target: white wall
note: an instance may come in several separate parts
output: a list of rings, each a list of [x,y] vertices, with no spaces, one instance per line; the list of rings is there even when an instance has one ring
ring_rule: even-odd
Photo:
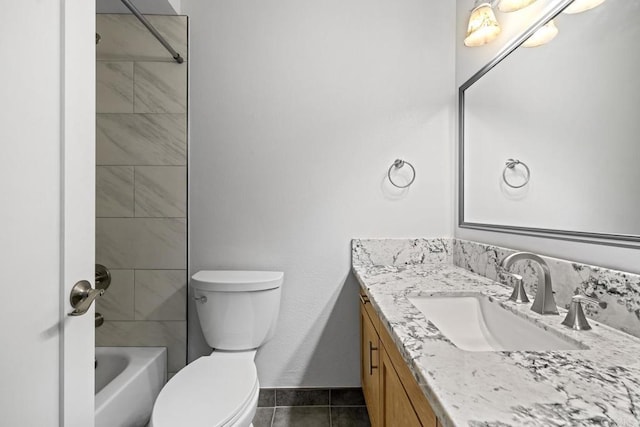
[[[232,2],[195,0],[182,0],[183,12],[190,16],[191,46],[190,248],[192,270],[219,268],[284,270],[285,274],[280,321],[276,337],[259,351],[257,360],[261,386],[359,386],[359,371],[357,283],[350,273],[350,238],[358,237],[450,236],[452,228],[454,190],[452,185],[454,96],[454,3],[444,2],[363,0],[314,2],[297,0]],[[415,164],[418,179],[408,191],[397,191],[384,180],[388,168],[398,156]],[[190,316],[190,357],[206,352],[193,310]]]
[[[640,272],[640,255],[639,250],[619,247],[559,240],[542,237],[521,236],[508,233],[499,233],[477,230],[463,229],[456,227],[455,236],[459,238],[479,241],[511,248],[536,252],[551,256],[619,269],[634,272]],[[456,82],[458,86],[462,84],[485,64],[489,62],[503,47],[503,43],[517,36],[517,31],[514,30],[513,36],[493,44],[478,48],[467,48],[463,44],[468,16],[468,0],[458,0],[456,55],[456,61],[457,75]],[[498,15],[498,19],[502,22],[506,19],[520,19],[505,15]],[[545,11],[541,9],[537,15],[532,15],[525,18],[531,21]],[[550,0],[546,6],[545,10],[553,6],[552,2],[556,2],[561,0]]]

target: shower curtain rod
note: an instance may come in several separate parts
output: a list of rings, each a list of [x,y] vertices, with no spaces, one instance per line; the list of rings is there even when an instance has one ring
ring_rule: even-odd
[[[120,0],[136,17],[155,37],[171,54],[174,60],[178,63],[183,63],[184,60],[172,47],[166,40],[140,12],[129,0]]]

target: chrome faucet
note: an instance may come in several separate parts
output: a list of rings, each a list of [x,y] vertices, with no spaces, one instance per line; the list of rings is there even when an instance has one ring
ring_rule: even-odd
[[[517,252],[506,257],[501,261],[500,265],[504,270],[508,271],[511,266],[517,261],[526,260],[534,261],[540,268],[542,275],[538,270],[538,283],[537,290],[531,310],[539,314],[559,314],[557,308],[553,292],[550,272],[547,264],[540,256],[526,252]]]

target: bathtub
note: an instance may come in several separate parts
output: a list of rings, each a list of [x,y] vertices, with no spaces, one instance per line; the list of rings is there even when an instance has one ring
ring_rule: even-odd
[[[142,427],[146,426],[150,418],[154,402],[160,391],[166,382],[167,360],[166,347],[96,347],[96,354],[97,366],[95,372],[95,427]]]

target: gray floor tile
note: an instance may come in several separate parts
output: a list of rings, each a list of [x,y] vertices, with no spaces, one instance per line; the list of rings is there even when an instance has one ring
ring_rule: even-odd
[[[367,407],[362,406],[360,407],[331,407],[331,419],[332,427],[370,427],[370,422],[366,408]]]
[[[330,411],[329,407],[292,407],[288,408],[276,408],[273,427],[330,427]]]
[[[315,406],[320,405],[325,406],[329,406],[329,389],[281,389],[276,389],[276,406]]]
[[[331,406],[364,406],[365,404],[364,397],[362,392],[362,388],[341,388],[337,389],[331,389],[330,396],[330,402]]]
[[[275,403],[275,389],[261,388],[259,394],[258,407],[272,407],[276,406]]]
[[[258,407],[252,423],[254,427],[271,427],[274,414],[274,408],[270,407],[271,408],[262,408]]]

